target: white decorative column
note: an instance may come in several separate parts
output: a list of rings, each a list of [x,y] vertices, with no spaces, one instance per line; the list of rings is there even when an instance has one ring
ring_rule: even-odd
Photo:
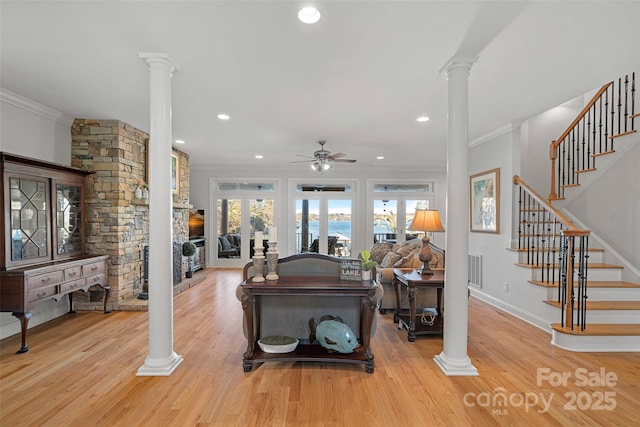
[[[479,374],[467,355],[468,309],[468,259],[469,207],[468,136],[468,82],[469,70],[477,58],[452,57],[444,68],[448,82],[448,128],[447,151],[447,185],[446,198],[447,226],[446,241],[447,259],[445,271],[444,324],[443,352],[433,358],[446,375],[473,376]]]
[[[147,61],[150,75],[150,107],[149,178],[149,298],[148,303],[149,325],[149,353],[143,365],[137,371],[137,376],[169,376],[183,360],[182,356],[176,354],[173,349],[173,306],[172,259],[173,255],[171,169],[172,138],[171,115],[171,77],[175,67],[165,53],[140,53],[139,57]]]

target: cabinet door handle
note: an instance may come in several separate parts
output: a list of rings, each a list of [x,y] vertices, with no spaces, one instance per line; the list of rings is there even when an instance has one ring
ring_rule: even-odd
[[[92,272],[96,271],[98,268],[97,266],[93,266],[91,269]]]
[[[73,271],[75,272],[70,272],[69,275],[69,277],[75,277],[77,273],[78,272]]]
[[[41,292],[36,294],[37,297],[39,298],[43,298],[43,297],[47,296],[46,290],[45,292]]]
[[[50,277],[46,277],[48,278],[41,279],[41,282],[44,284],[46,284],[50,282],[51,278]]]

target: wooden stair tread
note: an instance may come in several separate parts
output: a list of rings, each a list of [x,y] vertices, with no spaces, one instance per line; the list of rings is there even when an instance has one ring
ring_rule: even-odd
[[[640,310],[640,301],[587,301],[586,306],[586,310]],[[561,304],[557,301],[547,300],[544,303],[560,308]]]
[[[588,281],[588,288],[640,288],[640,284],[622,281]],[[559,283],[550,283],[539,281],[534,280],[530,280],[527,282],[535,285],[545,287],[557,287]]]
[[[589,263],[588,265],[588,269],[603,269],[607,268],[612,269],[622,269],[625,267],[618,265],[607,264],[601,263]],[[536,268],[540,268],[540,266],[537,266],[533,264],[523,263],[516,263],[517,266],[534,269]],[[551,267],[555,268],[560,267],[556,264]]]
[[[563,327],[560,323],[553,323],[551,326],[553,330],[566,334],[577,335],[587,335],[610,336],[631,336],[640,335],[640,324],[587,324],[585,330],[581,331],[578,326],[573,330],[567,327]]]

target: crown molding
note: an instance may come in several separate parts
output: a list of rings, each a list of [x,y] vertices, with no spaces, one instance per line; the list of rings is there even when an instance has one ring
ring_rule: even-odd
[[[16,107],[64,125],[71,126],[73,123],[73,118],[63,113],[19,95],[4,89],[0,88],[0,101],[10,104]]]
[[[473,148],[484,143],[489,141],[497,137],[512,131],[516,128],[512,123],[507,125],[503,126],[470,141],[469,142],[469,148]]]

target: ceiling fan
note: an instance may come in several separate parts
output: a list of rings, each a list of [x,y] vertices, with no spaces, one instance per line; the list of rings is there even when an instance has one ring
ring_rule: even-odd
[[[311,156],[295,155],[299,157],[305,157],[311,160],[305,160],[290,162],[292,163],[311,162],[311,168],[315,171],[322,173],[331,169],[331,162],[355,163],[356,159],[342,159],[347,154],[341,153],[331,154],[331,152],[325,149],[324,146],[326,142],[324,139],[317,142],[321,145],[321,149],[314,152],[312,158]]]

